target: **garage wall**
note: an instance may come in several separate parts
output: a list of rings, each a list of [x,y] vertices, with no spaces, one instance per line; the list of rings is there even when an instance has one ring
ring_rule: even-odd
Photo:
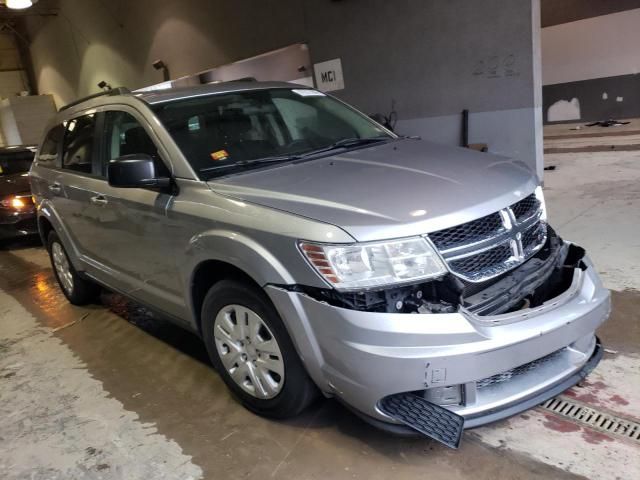
[[[527,0],[486,0],[470,2],[465,0],[431,1],[394,0],[343,1],[332,4],[322,0],[306,1],[310,51],[313,63],[341,57],[346,89],[335,94],[369,113],[389,113],[393,101],[399,118],[396,130],[401,133],[421,136],[428,139],[459,145],[461,137],[462,109],[470,109],[470,143],[488,143],[490,151],[525,160],[542,175],[541,141],[536,132],[540,118],[539,77],[539,2]]]
[[[0,31],[0,98],[4,98],[16,95],[23,91],[28,90],[28,83],[26,79],[26,75],[22,67],[20,57],[13,35],[7,31]]]
[[[172,79],[299,42],[308,43],[313,63],[341,57],[346,89],[334,93],[368,113],[389,113],[393,101],[399,118],[397,131],[457,145],[461,138],[461,110],[471,110],[470,141],[488,143],[490,150],[527,161],[541,173],[541,148],[539,131],[540,103],[535,94],[539,68],[536,46],[539,21],[539,0],[447,0],[394,0],[260,0],[190,0],[178,2],[166,0],[104,1],[94,0],[61,0],[58,17],[28,19],[28,33],[32,42],[31,53],[40,93],[52,93],[59,106],[81,96],[96,92],[99,81],[136,88],[160,82],[163,75],[150,66],[158,58],[169,65]]]
[[[8,31],[0,31],[0,103],[4,98],[13,97],[24,91],[29,90],[26,73],[22,68],[20,57],[13,35]],[[2,128],[1,113],[0,114],[0,146],[9,145],[12,141],[12,137]]]
[[[98,91],[97,83],[104,80],[114,86],[126,86],[133,89],[161,82],[163,73],[152,68],[153,60],[162,59],[169,67],[173,79],[298,42],[304,37],[302,6],[298,0],[188,0],[182,1],[160,0],[111,0],[107,2],[99,0],[63,0],[56,2],[41,0],[40,4],[58,4],[60,9],[57,17],[27,19],[27,31],[31,41],[31,51],[39,93],[52,93],[59,107],[75,99]]]
[[[552,26],[542,29],[544,104],[545,122],[579,120],[586,121],[610,118],[624,118],[640,116],[640,27],[640,8]]]

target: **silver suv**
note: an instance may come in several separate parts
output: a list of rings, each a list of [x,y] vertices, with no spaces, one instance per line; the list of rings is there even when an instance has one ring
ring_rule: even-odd
[[[264,416],[283,417],[299,414],[319,394],[337,398],[370,423],[397,433],[420,432],[456,447],[463,429],[500,419],[536,405],[577,383],[598,363],[603,351],[594,333],[610,312],[610,299],[584,249],[563,240],[547,224],[544,198],[535,176],[521,161],[399,137],[339,100],[309,88],[283,83],[230,82],[214,85],[141,93],[119,89],[69,105],[56,116],[30,170],[40,229],[64,295],[75,305],[93,301],[100,285],[126,295],[202,336],[216,370],[246,407]]]

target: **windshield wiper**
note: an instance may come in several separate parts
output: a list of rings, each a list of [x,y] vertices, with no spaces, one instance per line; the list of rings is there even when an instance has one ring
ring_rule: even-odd
[[[303,158],[326,152],[340,148],[346,148],[359,146],[391,140],[391,137],[384,136],[382,137],[360,138],[356,137],[346,138],[339,140],[327,146],[306,152],[299,157]]]
[[[205,173],[215,171],[229,169],[233,169],[237,167],[241,168],[245,168],[260,164],[264,164],[284,162],[295,160],[302,157],[299,155],[283,155],[279,156],[272,156],[259,158],[251,160],[241,160],[234,163],[209,167],[200,169],[200,173]]]
[[[264,157],[251,160],[241,160],[234,163],[209,167],[200,169],[200,173],[206,173],[225,170],[243,169],[262,164],[277,163],[298,160],[340,148],[346,148],[370,144],[389,140],[392,138],[386,136],[382,137],[362,138],[352,137],[354,138],[345,138],[337,141],[327,146],[316,149],[299,154],[272,156]]]

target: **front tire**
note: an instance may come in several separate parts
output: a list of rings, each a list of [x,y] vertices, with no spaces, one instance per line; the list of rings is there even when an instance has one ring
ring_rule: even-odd
[[[202,311],[202,329],[205,343],[212,362],[228,387],[240,400],[245,407],[259,415],[275,418],[287,418],[301,413],[317,397],[317,389],[306,372],[281,319],[265,293],[256,287],[251,287],[236,281],[224,280],[215,284],[205,296]]]
[[[63,293],[70,303],[77,305],[84,305],[94,302],[99,293],[99,287],[94,283],[81,277],[73,266],[60,240],[55,231],[51,231],[48,236],[48,241],[47,246],[54,274]]]

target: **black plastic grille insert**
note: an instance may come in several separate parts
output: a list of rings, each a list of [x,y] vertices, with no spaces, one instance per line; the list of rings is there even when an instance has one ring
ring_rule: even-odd
[[[464,427],[464,418],[449,410],[426,400],[412,393],[407,392],[393,395],[383,398],[380,403],[381,410],[390,416],[415,430],[452,448],[458,448],[460,443]]]
[[[497,212],[464,224],[459,225],[429,234],[429,237],[438,249],[444,250],[493,236],[505,230],[499,213]]]

